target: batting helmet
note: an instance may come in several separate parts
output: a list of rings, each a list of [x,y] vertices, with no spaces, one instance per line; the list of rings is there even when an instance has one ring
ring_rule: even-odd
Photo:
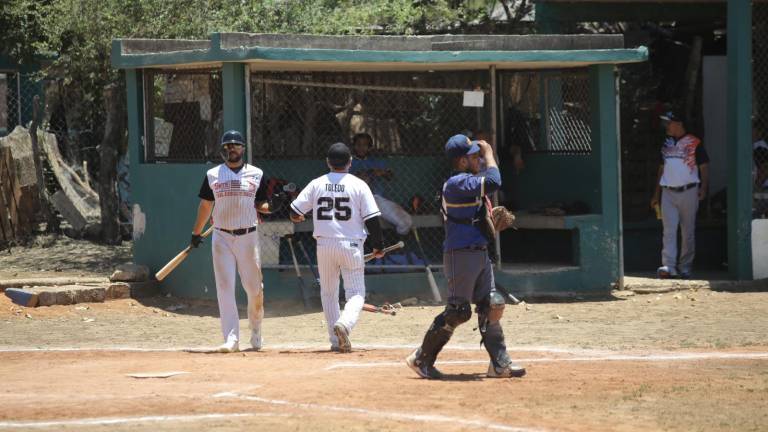
[[[223,145],[232,143],[241,145],[246,146],[245,141],[242,135],[239,131],[235,130],[229,130],[224,133],[221,139],[220,145],[224,146]]]

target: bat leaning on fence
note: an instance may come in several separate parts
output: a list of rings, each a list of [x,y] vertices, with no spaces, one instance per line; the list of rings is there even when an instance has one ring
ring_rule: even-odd
[[[414,227],[413,232],[415,238],[420,252],[425,263],[425,272],[427,279],[434,301],[439,302],[443,302],[440,294],[435,280],[430,267],[427,256],[422,245],[418,234],[418,230]]]
[[[159,281],[161,281],[172,271],[186,259],[192,248],[191,244],[184,249],[172,259],[162,268],[155,274],[155,278]],[[206,231],[201,234],[201,237],[204,238],[208,237],[212,232],[214,228],[211,225]]]
[[[293,244],[292,236],[286,236],[291,253],[294,269],[296,273],[297,278],[299,282],[299,289],[303,304],[305,309],[309,309],[311,306],[309,298],[309,291],[305,284],[301,273]]]

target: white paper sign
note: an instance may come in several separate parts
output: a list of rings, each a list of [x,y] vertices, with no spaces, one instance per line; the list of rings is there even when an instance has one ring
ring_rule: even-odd
[[[484,107],[484,92],[480,91],[464,91],[463,96],[463,106],[468,107]]]

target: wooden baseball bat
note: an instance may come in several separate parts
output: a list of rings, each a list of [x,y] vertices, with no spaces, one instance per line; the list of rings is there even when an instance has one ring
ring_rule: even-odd
[[[178,254],[156,273],[155,277],[158,281],[162,281],[165,277],[186,259],[192,248],[190,244]],[[214,228],[211,225],[206,231],[201,234],[202,238],[208,237],[212,232]]]
[[[390,252],[404,247],[404,243],[403,241],[399,241],[399,242],[390,246],[384,248],[382,251],[385,254]],[[373,253],[369,253],[364,256],[364,261],[367,262],[373,259],[374,259],[374,257]]]
[[[396,316],[396,311],[394,309],[384,308],[370,304],[364,304],[363,306],[363,310],[368,312],[377,313],[381,313],[394,316],[395,314]]]

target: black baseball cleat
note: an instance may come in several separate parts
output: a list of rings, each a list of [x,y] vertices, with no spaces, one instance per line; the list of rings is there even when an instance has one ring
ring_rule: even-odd
[[[421,348],[418,348],[406,358],[406,364],[415,372],[422,378],[427,379],[441,379],[445,376],[437,369],[433,365],[419,364],[418,358],[421,353]]]
[[[500,378],[523,377],[526,373],[525,368],[514,363],[513,362],[504,367],[495,367],[491,361],[488,368],[487,377],[490,378]]]

